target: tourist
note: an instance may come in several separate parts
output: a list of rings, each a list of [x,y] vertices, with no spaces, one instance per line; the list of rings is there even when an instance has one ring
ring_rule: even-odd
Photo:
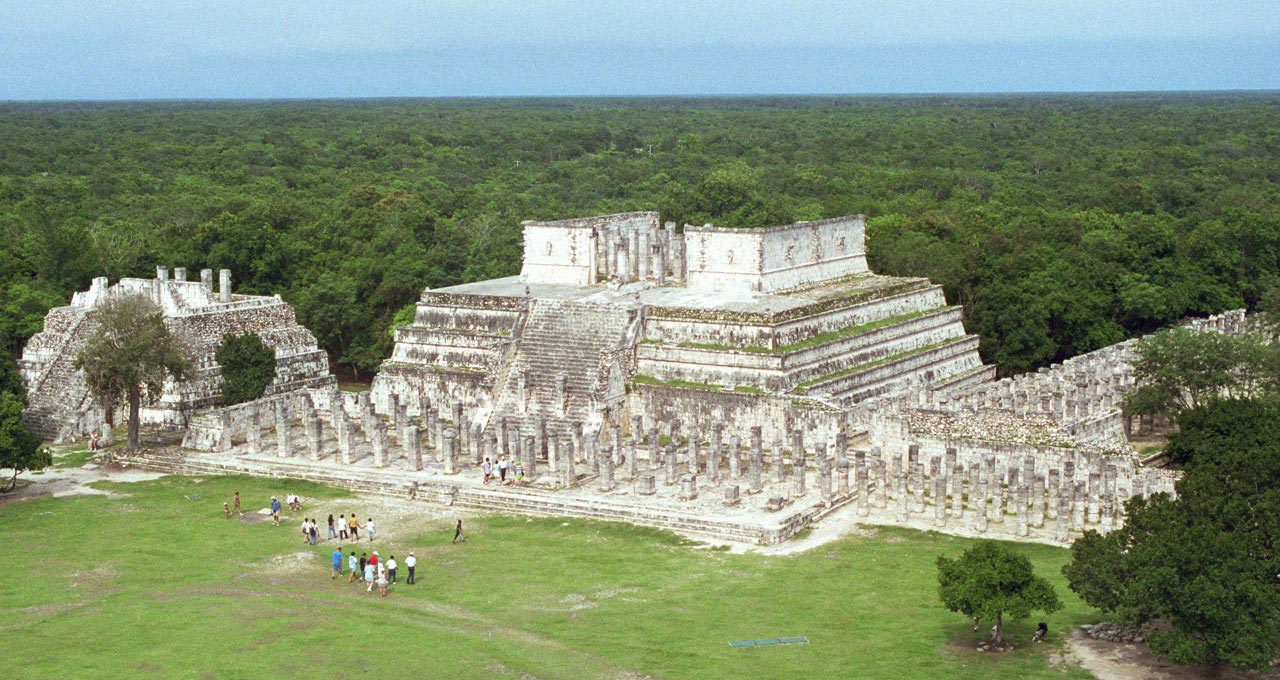
[[[499,473],[500,485],[505,485],[508,465],[505,455],[500,457],[497,465]]]
[[[366,585],[366,592],[371,592],[374,584],[375,565],[371,563],[366,563],[364,567],[364,578]]]
[[[377,572],[377,584],[381,597],[386,597],[387,593],[388,579],[387,569],[383,565],[379,565]]]
[[[374,539],[375,527],[374,522],[370,516],[365,525],[365,529],[369,540],[371,543]]]
[[[452,542],[455,543],[460,539],[464,542],[466,541],[465,537],[463,533],[462,524],[462,520],[458,518],[455,530],[455,534]]]
[[[359,538],[358,534],[359,524],[356,514],[354,512],[347,521],[351,536],[351,540],[358,540]]]
[[[335,530],[335,522],[334,518],[331,513],[328,517],[328,533],[327,540],[336,538],[337,534]]]
[[[234,494],[234,510],[241,519],[243,515],[241,508],[241,504],[239,491],[237,490]]]
[[[97,439],[96,434],[90,433],[88,440],[88,449],[91,453],[97,451]]]
[[[347,522],[345,514],[340,514],[338,522],[339,535],[339,539],[344,542],[348,540],[349,535]]]
[[[348,567],[350,574],[348,581],[349,583],[353,582],[359,572],[358,571],[360,565],[354,550],[351,551],[348,561]]]
[[[291,494],[287,496],[287,503],[290,508],[294,510],[299,510],[301,507],[300,498],[295,494]]]
[[[523,486],[524,469],[521,461],[518,460],[514,462],[515,478],[514,486]]]
[[[271,510],[273,518],[274,524],[278,526],[279,524],[279,520],[280,504],[277,498],[273,495],[271,503]]]
[[[309,528],[310,542],[312,546],[316,545],[318,541],[318,522],[312,517]]]
[[[332,569],[331,580],[335,580],[337,576],[341,574],[341,567],[342,555],[341,548],[339,547],[334,550],[332,557]]]
[[[224,517],[225,519],[229,519],[230,515],[230,508],[229,504],[224,502]]]
[[[301,524],[301,532],[304,538],[304,543],[310,543],[310,524],[308,518],[304,518]]]
[[[380,563],[379,557],[379,553],[375,550],[372,555],[368,561],[376,567]]]
[[[362,552],[359,561],[359,570],[362,575],[365,571],[366,567],[368,563],[367,554]]]
[[[397,562],[393,554],[391,555],[387,563],[387,571],[389,580],[393,584],[397,583]]]
[[[492,464],[489,457],[486,456],[481,466],[483,474],[483,483],[486,484],[489,482],[492,475]]]
[[[415,578],[416,558],[413,551],[411,551],[405,561],[405,564],[408,570],[408,574],[406,583],[410,585],[415,584]]]
[[[1042,642],[1047,635],[1047,623],[1041,621],[1038,625],[1037,630],[1033,636],[1032,641],[1035,642]]]

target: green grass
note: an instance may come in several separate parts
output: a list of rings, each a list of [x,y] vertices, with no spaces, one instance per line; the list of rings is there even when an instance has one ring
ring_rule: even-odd
[[[89,451],[86,444],[80,444],[54,451],[53,458],[53,468],[65,468],[80,467],[92,460],[98,453]]]
[[[876,537],[851,537],[792,556],[736,555],[703,547],[668,532],[627,525],[563,519],[498,516],[468,521],[468,543],[451,545],[451,521],[431,522],[393,542],[359,545],[402,557],[412,547],[419,556],[419,586],[398,585],[384,600],[328,577],[332,543],[311,548],[294,539],[299,516],[365,508],[343,492],[289,480],[167,477],[147,483],[99,485],[125,497],[42,498],[0,506],[7,547],[22,563],[0,582],[0,649],[9,678],[126,678],[531,677],[544,678],[651,677],[664,678],[1086,678],[1087,674],[1048,663],[1069,626],[1097,619],[1065,587],[1059,571],[1068,551],[1034,544],[1018,547],[1055,586],[1067,607],[1049,618],[1052,642],[991,656],[971,651],[977,637],[963,616],[945,611],[937,601],[935,560],[938,554],[959,555],[973,540],[881,527]],[[316,498],[302,513],[289,513],[284,527],[222,519],[221,505],[238,488],[248,511],[289,490]],[[729,649],[729,640],[806,635],[811,644],[752,649]],[[1030,638],[1036,619],[1007,627],[1014,641]]]

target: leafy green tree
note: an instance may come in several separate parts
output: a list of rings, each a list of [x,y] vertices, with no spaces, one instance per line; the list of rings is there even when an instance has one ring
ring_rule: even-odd
[[[259,398],[276,377],[276,358],[274,350],[267,346],[257,334],[251,333],[236,335],[227,333],[215,351],[215,359],[220,367],[222,379],[221,393],[224,406],[231,406]]]
[[[162,394],[166,379],[181,381],[191,372],[191,362],[165,324],[162,311],[154,302],[140,295],[113,296],[94,310],[95,327],[75,358],[74,367],[84,372],[90,392],[107,409],[122,401],[127,402],[129,413],[127,450],[133,451],[139,448],[139,413],[142,400],[153,401]]]
[[[43,449],[40,438],[28,432],[21,419],[24,403],[17,395],[9,392],[0,392],[0,468],[11,469],[13,474],[0,492],[8,492],[16,487],[17,478],[22,472],[42,469],[51,464],[51,456]]]
[[[1176,419],[1180,413],[1216,398],[1243,398],[1280,393],[1280,348],[1267,342],[1258,334],[1231,335],[1177,328],[1152,335],[1137,344],[1138,359],[1133,364],[1137,388],[1126,397],[1126,406],[1131,414],[1163,413]]]
[[[1035,575],[1029,559],[1001,544],[991,541],[984,541],[964,552],[958,560],[939,555],[937,562],[940,599],[946,608],[974,619],[989,619],[995,621],[997,642],[1003,642],[1003,624],[1005,614],[1014,620],[1026,619],[1033,611],[1054,612],[1062,606],[1054,590],[1047,580]]]
[[[1127,501],[1125,525],[1103,536],[1091,530],[1072,544],[1072,560],[1062,569],[1070,587],[1086,602],[1132,625],[1157,618],[1170,624],[1169,631],[1151,635],[1150,648],[1175,663],[1200,663],[1266,670],[1280,653],[1280,482],[1280,399],[1216,400],[1187,411],[1180,420],[1181,430],[1171,436],[1170,447],[1194,463],[1176,486],[1177,498],[1162,494]]]

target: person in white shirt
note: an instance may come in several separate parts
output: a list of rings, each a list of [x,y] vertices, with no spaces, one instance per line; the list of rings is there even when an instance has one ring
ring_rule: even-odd
[[[365,526],[366,532],[371,543],[374,539],[375,527],[374,521],[369,517]]]
[[[388,577],[391,584],[397,584],[397,562],[393,554],[387,561]]]
[[[416,558],[413,552],[410,552],[405,561],[405,564],[408,570],[407,584],[411,585],[415,583],[415,576]]]

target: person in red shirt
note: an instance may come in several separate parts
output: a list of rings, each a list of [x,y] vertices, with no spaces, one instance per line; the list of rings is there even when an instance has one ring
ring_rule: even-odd
[[[379,561],[378,551],[374,551],[370,558],[370,562],[375,568],[375,572]]]

